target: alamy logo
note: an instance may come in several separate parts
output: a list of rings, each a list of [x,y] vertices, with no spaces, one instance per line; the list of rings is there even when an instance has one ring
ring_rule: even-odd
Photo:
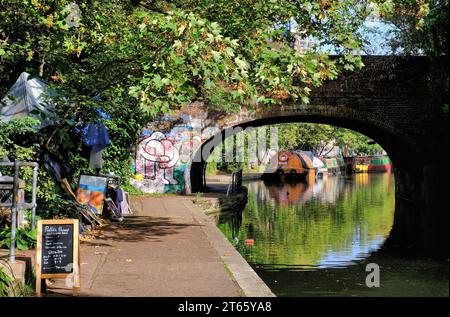
[[[366,265],[366,272],[370,272],[366,277],[366,286],[370,288],[375,287],[377,288],[380,287],[380,269],[378,264],[374,263],[370,263]]]

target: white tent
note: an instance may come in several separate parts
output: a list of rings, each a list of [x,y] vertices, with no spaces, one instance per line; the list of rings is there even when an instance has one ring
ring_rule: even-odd
[[[30,116],[31,117],[37,119],[41,122],[40,129],[52,123],[50,119],[52,111],[51,111],[55,106],[47,100],[45,92],[46,88],[46,84],[38,78],[29,78],[30,74],[25,72],[23,72],[4,98],[0,102],[0,121],[6,123],[10,122],[12,118],[17,118]]]
[[[315,157],[313,159],[313,166],[316,168],[321,168],[325,165],[324,164],[319,158]]]

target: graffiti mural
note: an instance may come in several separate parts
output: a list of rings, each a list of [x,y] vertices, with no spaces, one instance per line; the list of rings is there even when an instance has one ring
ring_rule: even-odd
[[[141,132],[141,138],[136,150],[135,165],[136,174],[132,182],[133,186],[146,193],[190,193],[190,176],[189,171],[192,158],[194,154],[201,146],[204,141],[219,133],[224,128],[229,127],[242,120],[242,114],[229,114],[210,112],[203,103],[197,101],[182,107],[169,115],[164,115],[146,125]],[[249,112],[244,112],[245,117],[254,114]]]
[[[136,154],[136,172],[143,179],[137,180],[133,180],[133,185],[141,191],[149,193],[182,193],[186,190],[185,172],[191,159],[192,155],[200,146],[202,141],[201,137],[195,136],[195,132],[192,124],[176,124],[167,132],[160,131],[152,132],[148,130],[143,131],[143,137],[138,146]]]
[[[174,179],[174,167],[178,161],[179,155],[177,148],[174,145],[174,141],[168,138],[161,132],[154,132],[150,137],[146,138],[139,144],[137,156],[137,160],[142,161],[136,166],[138,167],[137,171],[146,177],[153,180],[160,179],[162,180],[163,184],[178,184],[178,181]]]

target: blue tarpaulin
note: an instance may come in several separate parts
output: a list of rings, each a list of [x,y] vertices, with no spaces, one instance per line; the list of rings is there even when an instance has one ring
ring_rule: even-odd
[[[86,146],[90,146],[98,148],[103,148],[110,144],[109,136],[106,128],[103,123],[90,123],[85,126],[82,132],[83,142]]]
[[[106,146],[110,144],[109,136],[106,128],[104,124],[100,122],[93,123],[89,123],[85,126],[81,132],[83,140],[83,143],[87,146],[93,147],[97,150],[105,148]],[[96,109],[100,116],[106,120],[111,118],[104,112],[99,109]]]

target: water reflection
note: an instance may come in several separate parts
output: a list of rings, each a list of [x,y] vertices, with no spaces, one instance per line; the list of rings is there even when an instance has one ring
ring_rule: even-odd
[[[387,172],[383,174],[359,174],[348,176],[331,176],[316,181],[312,178],[303,183],[283,183],[279,184],[256,181],[245,183],[249,191],[248,202],[244,212],[235,214],[222,214],[219,221],[219,227],[251,265],[266,270],[277,270],[285,268],[292,270],[313,270],[336,267],[345,267],[365,258],[380,247],[392,228],[394,208],[394,187],[393,176]],[[245,239],[254,239],[254,246],[245,245]]]

